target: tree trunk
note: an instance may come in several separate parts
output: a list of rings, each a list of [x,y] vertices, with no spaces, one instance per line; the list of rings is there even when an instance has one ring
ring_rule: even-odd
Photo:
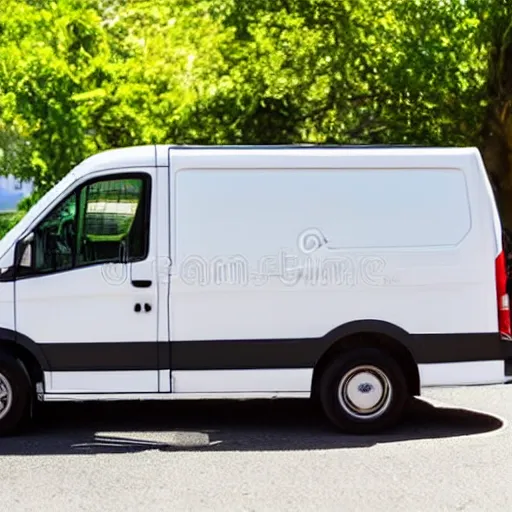
[[[512,118],[509,103],[495,104],[499,102],[493,102],[488,109],[485,134],[481,149],[483,158],[488,172],[495,186],[498,204],[503,224],[508,228],[512,228]]]
[[[493,43],[490,53],[488,87],[488,102],[487,116],[483,128],[481,149],[483,158],[489,174],[495,185],[499,207],[503,225],[508,228],[512,228],[512,19],[507,19],[507,10],[496,17],[494,25]]]

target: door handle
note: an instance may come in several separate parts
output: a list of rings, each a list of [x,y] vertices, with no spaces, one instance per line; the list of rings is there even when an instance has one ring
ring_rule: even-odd
[[[152,285],[152,281],[150,280],[132,280],[131,282],[134,287],[143,288],[147,288],[151,286]]]

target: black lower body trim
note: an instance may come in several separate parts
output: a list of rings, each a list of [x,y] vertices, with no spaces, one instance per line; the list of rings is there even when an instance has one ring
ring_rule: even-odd
[[[104,371],[169,369],[174,370],[276,369],[283,368],[313,368],[317,362],[335,341],[329,337],[319,338],[267,340],[223,340],[201,341],[175,341],[170,343],[144,342],[82,343],[47,343],[39,345],[51,371]],[[505,359],[499,333],[472,333],[468,334],[417,334],[408,336],[400,342],[409,350],[416,364],[423,364],[499,360]]]
[[[41,345],[46,360],[51,371],[111,371],[134,370],[154,370],[170,368],[168,358],[159,365],[158,350],[158,343],[154,342],[100,342],[96,343],[46,343]]]
[[[404,344],[410,352],[417,364],[424,364],[500,360],[504,359],[501,337],[499,333],[474,333],[456,334],[418,334],[412,335]]]
[[[505,377],[510,378],[512,378],[512,359],[509,359],[505,361]]]
[[[502,343],[505,361],[505,375],[508,379],[512,377],[512,341],[508,340],[504,340]]]

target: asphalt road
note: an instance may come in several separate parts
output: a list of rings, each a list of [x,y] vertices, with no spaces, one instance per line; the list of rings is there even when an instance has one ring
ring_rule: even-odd
[[[512,385],[502,386],[431,390],[424,394],[429,402],[417,402],[414,412],[400,428],[385,435],[373,437],[342,436],[332,431],[329,424],[305,402],[293,401],[225,403],[201,402],[52,405],[46,407],[37,424],[23,436],[0,440],[0,511],[145,511],[297,511],[301,510],[326,511],[512,511],[512,435],[508,423],[512,418]]]

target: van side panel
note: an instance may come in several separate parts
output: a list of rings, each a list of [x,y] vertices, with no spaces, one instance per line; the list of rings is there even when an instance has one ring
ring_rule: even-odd
[[[472,232],[464,176],[460,171],[312,170],[301,171],[270,169],[266,171],[187,171],[176,174],[176,198],[175,267],[178,279],[173,284],[173,335],[178,339],[238,339],[269,338],[317,337],[343,323],[358,319],[381,319],[400,326],[410,333],[495,331],[495,318],[482,319],[480,293],[485,292],[485,278],[478,266],[480,249]],[[406,197],[411,190],[422,190],[423,197]],[[202,322],[189,322],[199,314]]]
[[[278,345],[283,361],[294,360],[294,340],[320,340],[336,327],[358,320],[377,320],[395,325],[414,336],[443,336],[462,356],[440,361],[435,344],[423,346],[420,374],[424,386],[458,383],[453,380],[482,380],[474,364],[455,371],[451,365],[465,362],[464,334],[498,333],[494,278],[495,236],[491,209],[484,182],[472,151],[454,150],[357,150],[255,150],[245,151],[171,150],[171,295],[170,320],[172,389],[177,392],[241,391],[260,382],[252,391],[300,391],[311,384],[311,371],[300,373],[300,383],[293,373],[268,372],[258,380],[247,370],[262,371],[219,347],[214,359],[206,348],[212,342],[237,341],[237,347],[254,345],[254,339]],[[503,364],[483,362],[481,368],[484,381],[503,381]]]

